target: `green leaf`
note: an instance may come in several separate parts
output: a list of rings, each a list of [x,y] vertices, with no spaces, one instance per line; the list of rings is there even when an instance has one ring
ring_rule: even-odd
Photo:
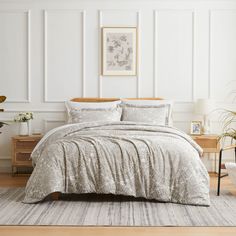
[[[0,96],[0,103],[2,103],[6,100],[6,96]]]
[[[4,125],[8,125],[8,124],[4,122],[0,122],[0,127],[1,129]]]

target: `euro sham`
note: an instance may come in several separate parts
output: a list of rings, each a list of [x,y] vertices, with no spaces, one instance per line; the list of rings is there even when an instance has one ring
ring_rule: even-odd
[[[169,126],[173,126],[173,116],[172,118],[173,106],[174,102],[171,100],[161,99],[163,100],[153,100],[137,99],[128,100],[130,99],[122,99],[121,102],[122,105],[125,106],[134,106],[147,107],[154,106],[167,105],[168,113],[167,125]]]
[[[70,113],[72,110],[87,109],[106,109],[117,108],[117,106],[122,102],[119,100],[115,101],[109,102],[82,102],[66,101],[65,104],[66,109],[67,113],[67,123],[71,123],[71,118]]]
[[[127,121],[142,122],[149,123],[157,125],[162,125],[167,126],[170,124],[169,117],[170,109],[170,105],[162,104],[164,105],[152,106],[148,106],[132,105],[126,104],[121,106],[123,110],[122,113],[122,121]]]
[[[120,121],[122,112],[122,109],[117,107],[118,108],[104,109],[87,109],[71,110],[70,113],[70,123],[79,123],[97,121]]]

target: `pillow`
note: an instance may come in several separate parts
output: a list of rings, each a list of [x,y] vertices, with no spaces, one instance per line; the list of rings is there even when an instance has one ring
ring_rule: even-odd
[[[74,109],[70,111],[70,119],[69,123],[75,123],[90,122],[95,121],[93,122],[100,121],[120,121],[121,119],[122,109],[118,107],[116,108],[110,108],[106,109],[98,108],[91,108],[77,109],[79,110]]]
[[[131,105],[142,107],[154,107],[162,105],[167,105],[166,108],[168,111],[168,116],[166,124],[170,126],[174,125],[173,124],[172,114],[173,106],[173,101],[169,100],[135,100],[122,99],[122,106]]]
[[[78,109],[91,109],[89,108],[96,109],[114,108],[115,108],[122,102],[119,100],[115,101],[109,102],[80,102],[66,101],[65,104],[67,112],[68,119],[67,122],[70,123],[71,123],[70,111]]]
[[[166,125],[170,126],[169,117],[170,106],[169,104],[165,104],[157,106],[143,106],[131,105],[125,104],[127,105],[123,105],[122,121],[132,121],[149,123],[157,125],[162,125],[166,126]]]

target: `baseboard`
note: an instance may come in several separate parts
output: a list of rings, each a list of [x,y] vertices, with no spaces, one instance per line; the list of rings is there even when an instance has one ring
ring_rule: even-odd
[[[3,156],[0,160],[0,173],[11,173],[12,170],[11,161],[9,158],[3,158]]]

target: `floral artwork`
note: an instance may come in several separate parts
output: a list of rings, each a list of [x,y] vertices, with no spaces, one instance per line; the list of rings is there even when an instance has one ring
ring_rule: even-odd
[[[137,55],[136,48],[136,28],[111,28],[103,27],[103,62],[102,75],[136,75],[136,53]]]

